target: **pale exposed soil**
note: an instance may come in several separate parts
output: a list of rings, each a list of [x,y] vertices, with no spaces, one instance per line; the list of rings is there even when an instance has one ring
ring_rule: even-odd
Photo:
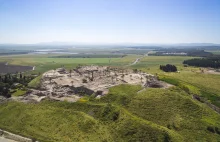
[[[215,70],[217,69],[209,68],[202,68],[197,72],[207,74],[213,74],[220,75],[220,71]]]
[[[5,137],[0,137],[0,142],[18,142],[13,140],[12,140],[4,138]]]
[[[215,74],[220,75],[220,72],[218,72],[214,70],[208,70],[206,71],[205,72],[205,73],[210,74]]]

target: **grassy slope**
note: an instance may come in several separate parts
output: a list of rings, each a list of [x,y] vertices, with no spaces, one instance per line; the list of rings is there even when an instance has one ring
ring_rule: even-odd
[[[27,92],[24,90],[17,89],[16,92],[13,93],[12,96],[21,96],[25,94]]]
[[[65,142],[70,141],[94,141],[103,140],[109,137],[109,133],[105,126],[100,124],[97,120],[90,116],[80,111],[72,109],[68,109],[64,108],[66,103],[59,103],[55,104],[46,101],[36,105],[34,104],[26,104],[14,102],[10,102],[9,104],[4,104],[0,111],[2,117],[0,121],[1,123],[1,127],[10,131],[27,136],[36,138],[41,141],[61,141]],[[111,140],[111,136],[109,139]]]
[[[196,94],[204,97],[211,102],[219,107],[220,107],[220,92],[219,94],[220,88],[219,89],[220,79],[220,75],[205,74],[189,72],[188,71],[184,71],[179,74],[177,73],[164,73],[159,75],[166,79],[162,79],[166,81],[169,80],[173,80],[170,82],[172,85],[172,81],[177,82],[179,82],[179,84],[184,84],[182,85],[187,86],[192,93],[192,94]]]
[[[137,68],[142,70],[148,72],[155,74],[157,73],[160,76],[167,76],[167,77],[178,81],[186,85],[187,84],[189,88],[193,88],[200,91],[192,92],[203,96],[206,98],[216,105],[220,107],[220,90],[219,86],[220,82],[220,75],[212,74],[203,74],[198,72],[200,72],[199,68],[195,67],[183,67],[182,62],[187,59],[193,58],[194,57],[172,56],[147,56],[149,57],[144,57],[139,63],[133,66],[133,68]],[[180,73],[166,73],[160,70],[158,66],[162,64],[172,64],[176,65]]]
[[[214,122],[219,128],[220,124],[219,121],[220,117],[212,111],[209,108],[194,101],[188,96],[183,92],[172,90],[167,91],[162,89],[161,90],[155,89],[150,89],[145,92],[142,92],[136,96],[134,98],[128,106],[128,110],[136,115],[140,117],[148,120],[165,127],[169,127],[170,129],[175,131],[183,136],[185,142],[189,139],[193,141],[209,141],[220,140],[220,136],[214,135],[206,131],[208,125],[213,125],[206,121],[206,117],[212,122]]]
[[[176,88],[167,90],[163,89],[148,89],[139,93],[135,93],[142,88],[140,86],[120,85],[110,89],[110,94],[99,100],[91,100],[85,103],[75,103],[59,102],[45,101],[38,104],[27,104],[15,102],[10,102],[0,105],[0,114],[5,117],[0,117],[0,127],[16,133],[35,138],[41,141],[176,141],[211,141],[215,142],[220,140],[220,135],[214,134],[206,130],[207,126],[220,127],[220,116],[203,104],[200,103],[191,99],[191,97],[184,92]]]
[[[163,128],[167,127],[174,131],[176,136],[176,133],[180,134],[184,141],[220,141],[220,135],[212,134],[206,130],[208,126],[213,126],[220,127],[220,116],[204,104],[202,104],[192,99],[190,95],[181,90],[177,88],[172,88],[167,90],[163,89],[148,89],[136,94],[130,93],[131,87],[122,86],[118,86],[111,89],[109,95],[102,99],[104,102],[109,101],[121,104],[126,109],[131,113],[139,118],[143,119],[156,124],[163,127]],[[124,100],[125,94],[130,94],[128,95],[133,97],[125,97],[127,99],[125,104],[123,101],[117,101],[120,100]]]
[[[149,122],[141,121],[132,115],[128,115],[126,111],[120,110],[120,116],[115,122],[110,119],[104,119],[101,114],[106,105],[84,104],[60,102],[52,102],[46,101],[39,104],[24,104],[15,102],[11,102],[2,106],[0,110],[1,115],[6,116],[0,118],[0,127],[4,129],[8,129],[10,131],[27,136],[36,138],[41,141],[95,141],[141,141],[145,140],[150,141],[156,140],[159,141],[163,141],[167,136],[166,132],[165,132],[159,128],[149,125]]]
[[[28,87],[33,88],[39,88],[40,87],[41,79],[42,75],[40,75],[38,76],[32,80],[32,81],[28,83]]]
[[[219,95],[220,97],[219,91],[220,93],[219,83],[220,85],[220,75],[209,74],[205,74],[193,72],[187,71],[182,71],[182,72],[178,74],[179,73],[164,73],[164,75],[181,80],[181,81],[188,82],[195,85],[196,86],[203,88]]]

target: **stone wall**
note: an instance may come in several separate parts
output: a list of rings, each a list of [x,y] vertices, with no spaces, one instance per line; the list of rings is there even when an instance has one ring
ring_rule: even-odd
[[[91,95],[95,92],[94,91],[87,88],[83,86],[77,87],[75,87],[71,86],[71,88],[74,92],[75,94],[84,95]]]

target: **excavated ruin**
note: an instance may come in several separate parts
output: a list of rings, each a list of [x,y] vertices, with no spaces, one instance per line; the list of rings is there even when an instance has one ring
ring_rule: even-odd
[[[124,84],[142,85],[143,87],[166,88],[170,86],[158,80],[155,76],[140,71],[127,69],[109,67],[107,66],[91,66],[84,66],[78,67],[73,70],[68,70],[61,68],[55,70],[51,70],[43,74],[41,81],[41,90],[37,90],[31,89],[23,99],[24,100],[34,100],[39,102],[43,99],[48,98],[55,100],[64,101],[64,100],[72,102],[79,100],[82,96],[87,95],[92,95],[92,94],[98,98],[108,93],[109,88],[117,85]]]

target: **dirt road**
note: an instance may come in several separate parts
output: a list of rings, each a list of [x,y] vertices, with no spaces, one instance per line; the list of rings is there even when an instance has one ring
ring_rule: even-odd
[[[138,62],[140,62],[138,61],[142,58],[138,58],[130,65],[134,65]]]

